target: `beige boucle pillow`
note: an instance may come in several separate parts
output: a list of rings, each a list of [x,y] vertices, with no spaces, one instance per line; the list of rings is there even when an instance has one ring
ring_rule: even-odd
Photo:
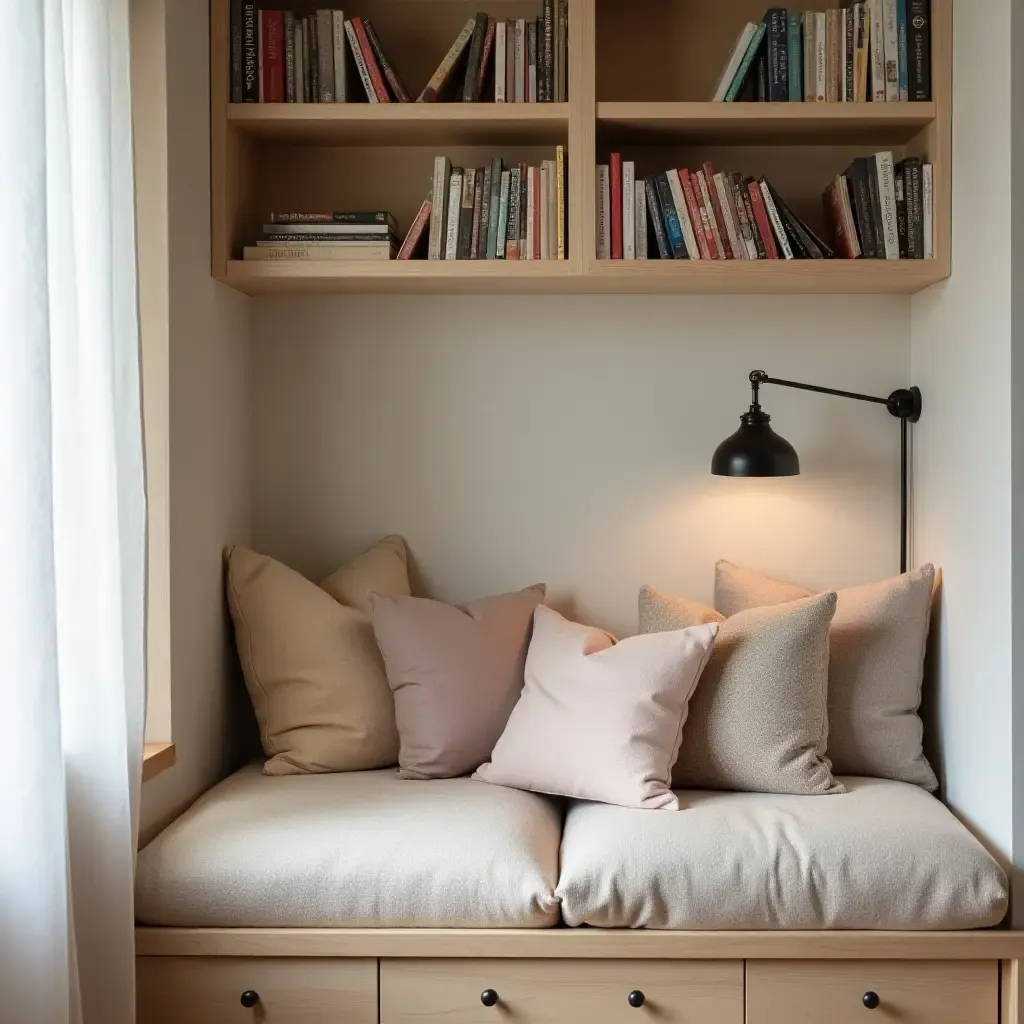
[[[836,613],[832,623],[828,701],[830,726],[828,753],[837,774],[884,778],[918,785],[933,792],[938,782],[923,752],[923,725],[918,713],[922,696],[924,664],[935,575],[934,567],[929,565],[890,580],[839,591]],[[773,605],[813,593],[793,584],[778,582],[722,560],[716,567],[715,606],[726,616],[748,608]]]
[[[242,670],[259,725],[263,747],[268,759],[263,770],[269,775],[359,771],[388,767],[397,763],[398,743],[393,701],[371,624],[369,592],[409,595],[406,548],[401,538],[389,537],[317,585],[276,560],[239,546],[227,550],[227,593]]]
[[[730,790],[805,795],[843,793],[845,788],[834,780],[825,751],[828,732],[827,703],[828,633],[837,598],[831,593],[774,608],[756,609],[727,618],[701,604],[644,587],[639,598],[640,629],[643,634],[674,630],[709,622],[721,623],[715,647],[692,700],[673,777],[675,788]]]

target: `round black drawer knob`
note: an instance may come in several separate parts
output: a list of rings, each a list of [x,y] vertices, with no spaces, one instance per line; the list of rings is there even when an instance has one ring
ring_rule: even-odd
[[[631,1007],[636,1008],[644,1007],[646,1000],[645,994],[639,990],[634,990],[628,994],[628,1002]]]
[[[497,992],[492,989],[486,989],[481,994],[480,998],[483,1005],[487,1007],[494,1007],[499,1001],[499,997]]]
[[[880,999],[877,993],[869,991],[863,995],[862,1000],[863,1004],[867,1009],[872,1010],[877,1009],[880,1005]]]
[[[260,999],[259,994],[253,990],[245,990],[240,997],[240,1002],[243,1007],[248,1008],[252,1008],[256,1007]]]

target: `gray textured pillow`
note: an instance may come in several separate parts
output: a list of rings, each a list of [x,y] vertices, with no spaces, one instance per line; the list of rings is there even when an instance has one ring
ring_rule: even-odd
[[[834,592],[778,607],[749,610],[727,619],[703,605],[643,587],[639,601],[641,633],[677,630],[708,622],[721,622],[715,648],[694,694],[672,780],[675,788],[732,790],[805,795],[844,793],[844,787],[834,780],[825,751],[828,729],[827,709],[828,630],[837,603]]]
[[[918,713],[921,701],[924,663],[935,574],[931,564],[918,570],[883,582],[839,591],[837,609],[832,623],[828,697],[829,729],[828,753],[837,774],[885,778],[918,785],[933,792],[938,787],[936,778],[923,752],[923,726]],[[716,566],[715,605],[720,613],[730,615],[753,607],[774,605],[813,593],[795,585],[779,582],[723,561]]]

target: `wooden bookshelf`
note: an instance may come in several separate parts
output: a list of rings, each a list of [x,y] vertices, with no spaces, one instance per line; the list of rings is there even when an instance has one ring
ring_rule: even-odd
[[[932,103],[851,104],[715,104],[706,101],[740,25],[761,18],[767,0],[662,0],[644,5],[617,0],[569,0],[570,48],[568,104],[233,104],[229,102],[229,0],[211,0],[212,269],[214,277],[245,293],[478,293],[823,293],[912,294],[948,278],[951,266],[952,0],[932,0]],[[936,259],[929,261],[598,261],[595,254],[594,166],[614,148],[636,162],[638,177],[671,166],[695,166],[709,159],[719,168],[769,176],[796,211],[818,227],[822,225],[821,191],[854,157],[883,149],[927,158],[935,167],[934,223]],[[482,166],[494,156],[536,163],[551,156],[556,144],[567,146],[568,257],[566,261],[263,263],[238,259],[273,208],[387,208],[395,214],[404,231],[428,191],[433,157],[441,153],[466,166]],[[352,12],[372,18],[411,93],[419,90],[467,17],[464,0],[362,0]],[[492,0],[482,6],[500,18],[536,17],[541,0]],[[813,10],[837,5],[837,0],[807,0]],[[315,4],[294,0],[294,10],[307,13]]]

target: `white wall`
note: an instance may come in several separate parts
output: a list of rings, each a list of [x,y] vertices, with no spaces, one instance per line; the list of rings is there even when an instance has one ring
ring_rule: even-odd
[[[1010,139],[1011,0],[985,0],[983,17],[974,3],[955,4],[954,110],[953,275],[950,281],[914,298],[912,310],[912,376],[924,392],[925,414],[917,430],[915,451],[916,553],[944,568],[944,590],[937,636],[940,735],[944,757],[945,794],[951,807],[1008,859],[1015,853],[1013,829],[1011,516]]]
[[[790,481],[725,481],[708,475],[711,454],[749,404],[748,372],[759,367],[779,376],[881,394],[909,383],[909,300],[904,298],[416,298],[256,299],[253,320],[253,534],[256,545],[312,576],[328,573],[347,555],[388,531],[406,535],[429,593],[457,602],[546,580],[557,600],[575,613],[621,633],[636,631],[636,592],[644,581],[710,600],[715,558],[727,557],[816,586],[841,586],[892,575],[898,570],[898,424],[881,408],[773,388],[764,389],[764,405],[803,457],[805,476]]]
[[[232,735],[247,718],[237,700],[236,661],[225,619],[221,577],[221,547],[228,542],[247,539],[249,530],[249,299],[215,282],[210,275],[208,35],[209,11],[205,0],[168,0],[166,14],[168,93],[170,272],[170,512],[171,716],[178,764],[143,787],[141,828],[144,836],[160,823],[173,817],[228,771],[233,761]]]

